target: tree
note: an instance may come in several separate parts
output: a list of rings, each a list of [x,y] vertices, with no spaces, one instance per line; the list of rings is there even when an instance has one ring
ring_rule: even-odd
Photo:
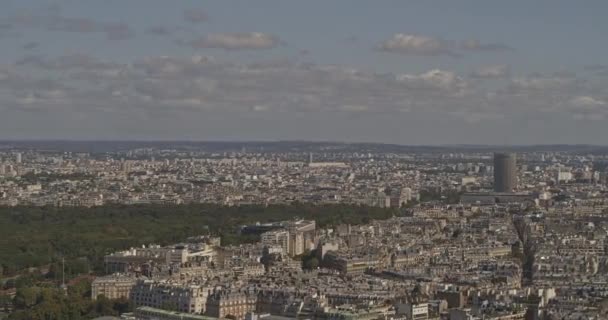
[[[3,311],[8,311],[8,310],[12,304],[12,300],[10,296],[6,295],[0,295],[0,312]]]
[[[13,268],[6,263],[2,263],[0,266],[0,275],[5,276],[7,276],[11,274]]]
[[[4,284],[3,288],[6,290],[15,288],[16,286],[16,280],[14,279],[8,279]]]
[[[113,302],[109,299],[102,295],[99,295],[95,303],[95,312],[99,315],[115,315],[118,314],[114,311],[113,306]]]
[[[113,309],[120,315],[124,313],[131,311],[131,307],[129,299],[122,297],[123,298],[115,299],[114,302]]]
[[[30,308],[36,304],[38,297],[39,289],[35,287],[23,287],[18,289],[15,296],[14,301],[15,308],[20,309],[25,309]]]
[[[315,257],[313,257],[304,261],[304,268],[309,270],[313,270],[318,268],[319,264],[319,262],[317,258]]]
[[[316,250],[311,250],[313,251],[306,251],[302,256],[302,266],[304,269],[311,270],[317,269],[319,265],[319,261],[317,257],[316,256]]]
[[[26,268],[47,265],[51,262],[51,271],[48,276],[52,279],[61,280],[61,258],[65,258],[66,268],[66,281],[79,273],[104,273],[103,256],[110,252],[144,244],[155,243],[163,245],[182,241],[186,237],[209,233],[210,229],[216,235],[221,235],[223,244],[237,244],[259,240],[257,235],[239,235],[238,227],[245,224],[286,220],[296,217],[304,219],[314,219],[319,227],[324,227],[344,223],[359,224],[376,219],[386,219],[399,214],[395,208],[376,208],[358,205],[316,205],[300,203],[292,205],[282,205],[262,206],[256,205],[233,207],[209,204],[165,205],[111,205],[89,208],[57,207],[0,207],[0,234],[7,245],[0,250],[0,261],[3,265],[2,272],[6,277],[21,273],[20,286],[31,286],[41,280],[29,277],[24,277]]]

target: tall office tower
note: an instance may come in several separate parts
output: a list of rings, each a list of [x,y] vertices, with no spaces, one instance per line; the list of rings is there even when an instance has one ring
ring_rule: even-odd
[[[19,153],[16,153],[16,163],[20,163],[18,164],[22,163],[22,155],[19,151]]]
[[[512,153],[494,153],[494,192],[513,192],[516,186],[516,155]]]

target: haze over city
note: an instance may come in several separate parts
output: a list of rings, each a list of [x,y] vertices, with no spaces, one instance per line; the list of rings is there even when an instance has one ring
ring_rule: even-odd
[[[278,0],[0,0],[0,320],[608,320],[608,80],[607,1],[523,0],[500,1]]]
[[[608,128],[605,123],[608,112],[608,62],[608,43],[603,40],[608,22],[602,16],[608,9],[606,1],[586,1],[584,5],[570,1],[510,1],[506,2],[458,1],[393,1],[382,3],[367,1],[160,1],[156,0],[60,1],[4,0],[0,14],[0,134],[4,139],[215,140],[300,140],[397,143],[402,144],[604,144]]]

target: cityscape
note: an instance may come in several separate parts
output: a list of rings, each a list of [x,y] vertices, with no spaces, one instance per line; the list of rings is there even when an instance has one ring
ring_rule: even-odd
[[[3,160],[0,164],[0,206],[59,206],[88,207],[112,204],[134,205],[141,204],[172,204],[213,203],[227,206],[289,204],[296,202],[320,204],[350,204],[384,208],[404,208],[421,202],[446,200],[444,195],[458,195],[458,200],[467,204],[518,201],[550,200],[554,196],[602,197],[605,191],[607,156],[600,147],[588,154],[569,150],[521,153],[518,166],[515,152],[491,152],[489,147],[466,153],[446,152],[440,147],[408,153],[396,152],[379,152],[381,145],[372,152],[352,151],[351,145],[327,143],[317,148],[295,142],[279,151],[266,152],[263,145],[248,151],[245,145],[236,151],[209,150],[204,144],[171,149],[140,148],[131,150],[100,153],[51,151],[0,151]],[[568,188],[573,182],[575,189]]]
[[[505,151],[495,147],[476,147],[464,152],[453,152],[454,147],[413,148],[378,145],[365,147],[336,143],[315,144],[301,142],[227,145],[174,143],[173,150],[161,146],[121,150],[120,142],[110,151],[87,151],[33,150],[31,144],[14,142],[2,151],[0,198],[5,208],[35,207],[78,208],[116,206],[186,206],[205,204],[239,208],[308,205],[320,207],[322,215],[333,215],[332,206],[354,206],[365,212],[387,210],[387,215],[377,220],[372,217],[352,223],[345,219],[321,226],[316,221],[286,214],[282,219],[234,224],[233,231],[248,240],[229,244],[213,229],[167,244],[147,243],[104,253],[101,270],[68,275],[76,279],[84,277],[90,281],[90,301],[125,301],[129,307],[121,319],[477,319],[600,319],[608,313],[606,275],[608,268],[606,233],[608,154],[603,147],[518,147]],[[3,292],[18,295],[18,288],[8,288]],[[65,149],[79,148],[67,141]],[[65,287],[65,278],[56,280]],[[33,273],[46,271],[34,267]]]
[[[0,0],[0,320],[608,320],[608,44],[606,40],[608,1],[526,0],[495,1],[279,0]]]

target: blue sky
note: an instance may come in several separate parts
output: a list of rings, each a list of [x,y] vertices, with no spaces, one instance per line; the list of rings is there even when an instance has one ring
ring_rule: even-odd
[[[491,143],[503,144],[558,143],[604,143],[608,113],[608,43],[603,39],[608,26],[606,1],[360,1],[264,1],[68,0],[60,1],[4,0],[0,17],[0,113],[0,137],[21,138],[256,140],[300,139],[385,142],[407,144]]]

